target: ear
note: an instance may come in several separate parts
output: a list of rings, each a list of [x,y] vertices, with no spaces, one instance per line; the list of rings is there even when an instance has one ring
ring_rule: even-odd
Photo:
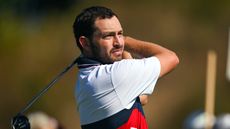
[[[90,44],[88,38],[84,36],[80,36],[79,41],[83,49],[88,50],[90,48]]]

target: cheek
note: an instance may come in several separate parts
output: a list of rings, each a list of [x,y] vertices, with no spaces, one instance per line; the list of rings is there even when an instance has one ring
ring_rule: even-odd
[[[123,37],[119,39],[120,46],[124,47],[125,41],[124,43],[124,38]]]
[[[121,43],[124,44],[124,38],[123,35],[120,39]]]
[[[101,45],[101,50],[104,52],[110,52],[113,47],[112,44],[112,42],[107,41],[103,41],[102,43],[101,41],[100,47]]]
[[[125,42],[124,44],[124,39],[122,39],[121,44],[123,48],[124,46]]]

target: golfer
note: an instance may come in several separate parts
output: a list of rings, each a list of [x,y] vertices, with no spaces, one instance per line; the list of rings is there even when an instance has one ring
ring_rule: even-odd
[[[142,96],[152,94],[158,78],[166,74],[176,67],[179,62],[179,60],[175,53],[157,44],[136,39],[128,36],[124,36],[122,27],[116,14],[112,10],[105,7],[98,6],[94,6],[84,9],[76,18],[73,27],[77,45],[82,53],[77,60],[79,70],[78,73],[78,78],[75,91],[77,106],[80,116],[80,121],[82,129],[148,129],[148,128],[142,107],[141,101],[145,102],[147,98]],[[142,58],[132,59],[130,53],[137,55]]]

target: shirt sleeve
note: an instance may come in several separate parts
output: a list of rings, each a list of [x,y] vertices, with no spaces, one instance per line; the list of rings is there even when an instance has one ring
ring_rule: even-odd
[[[112,83],[117,94],[120,99],[121,102],[125,107],[134,101],[135,101],[136,97],[137,97],[142,94],[151,94],[159,77],[160,71],[160,62],[157,57],[148,57],[150,58],[138,59],[127,59],[120,61],[114,63],[112,68],[111,77]]]

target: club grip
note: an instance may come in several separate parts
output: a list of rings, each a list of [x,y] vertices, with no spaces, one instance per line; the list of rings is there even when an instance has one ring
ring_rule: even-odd
[[[12,118],[11,123],[12,129],[30,129],[30,124],[28,118],[22,114],[20,114],[16,115],[16,116]]]

